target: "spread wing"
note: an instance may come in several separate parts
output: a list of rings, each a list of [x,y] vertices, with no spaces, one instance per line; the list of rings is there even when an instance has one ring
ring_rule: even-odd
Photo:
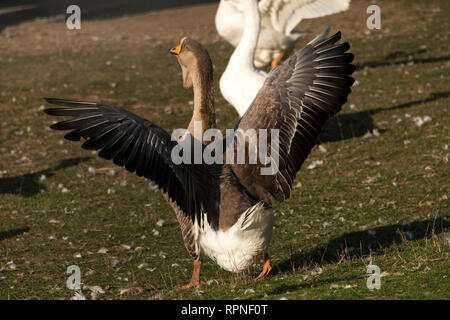
[[[104,104],[47,98],[46,102],[63,107],[47,109],[43,112],[53,116],[69,116],[74,118],[53,124],[51,128],[57,130],[71,130],[64,137],[69,140],[78,141],[82,138],[87,139],[81,146],[86,149],[99,151],[98,155],[103,158],[111,160],[119,166],[124,166],[126,170],[149,179],[156,183],[159,187],[190,221],[202,221],[203,213],[207,213],[208,222],[213,226],[218,224],[218,215],[215,195],[210,191],[215,189],[213,185],[215,181],[205,165],[187,164],[174,164],[171,158],[172,148],[177,144],[166,131],[149,121],[121,108]]]
[[[259,6],[262,17],[270,17],[270,20],[274,29],[287,35],[299,24],[302,19],[307,19],[316,18],[336,13],[347,10],[349,6],[350,0],[261,0]]]
[[[320,132],[327,120],[341,110],[341,106],[345,103],[354,79],[350,76],[356,68],[350,63],[353,59],[353,54],[346,52],[350,48],[348,43],[336,44],[341,36],[340,32],[326,39],[326,32],[314,40],[291,56],[285,63],[272,70],[247,112],[240,121],[237,128],[246,131],[250,129],[265,129],[269,132],[267,140],[267,151],[272,150],[270,130],[279,129],[279,149],[269,155],[274,159],[279,156],[278,173],[267,175],[261,175],[261,168],[268,167],[259,162],[252,165],[232,164],[232,170],[246,189],[258,199],[269,199],[271,195],[279,201],[286,199],[290,196],[293,181],[297,172],[313,147]]]

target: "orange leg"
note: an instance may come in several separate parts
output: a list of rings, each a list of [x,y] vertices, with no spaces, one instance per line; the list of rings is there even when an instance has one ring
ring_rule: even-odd
[[[271,67],[274,68],[280,64],[282,59],[283,58],[285,54],[285,50],[281,50],[280,54],[274,59],[273,59],[271,63]]]
[[[259,275],[255,280],[258,280],[268,275],[272,269],[270,259],[268,253],[266,252],[268,251],[264,252],[264,260],[265,260],[262,272]]]
[[[204,284],[204,282],[200,280],[200,274],[202,262],[201,260],[194,260],[194,268],[192,276],[190,283],[182,287],[182,289],[187,289],[195,287],[201,284]]]

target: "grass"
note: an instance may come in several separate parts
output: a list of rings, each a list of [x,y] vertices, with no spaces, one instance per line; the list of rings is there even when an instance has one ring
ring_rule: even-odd
[[[69,299],[74,293],[66,288],[66,268],[74,264],[79,265],[83,284],[91,286],[98,285],[106,291],[97,298],[128,299],[318,299],[449,299],[450,275],[448,222],[449,200],[448,147],[449,143],[448,98],[449,66],[447,0],[429,3],[399,1],[397,5],[408,6],[418,24],[390,26],[395,32],[373,31],[368,35],[344,37],[350,43],[359,67],[354,76],[358,81],[340,116],[330,121],[321,138],[324,149],[315,148],[297,176],[291,199],[275,206],[277,214],[274,239],[270,248],[274,270],[264,281],[253,282],[262,265],[257,265],[244,274],[231,274],[206,260],[202,278],[210,283],[194,290],[176,290],[190,279],[192,262],[183,245],[179,228],[173,211],[153,185],[80,148],[80,144],[63,141],[61,134],[47,129],[53,120],[41,113],[44,95],[107,102],[126,107],[169,130],[187,125],[191,115],[192,91],[181,88],[181,76],[178,64],[165,52],[173,44],[165,43],[145,52],[131,50],[128,55],[104,50],[77,53],[66,51],[43,54],[11,56],[1,52],[0,102],[0,299]],[[216,85],[232,48],[223,41],[207,45],[215,65]],[[217,87],[216,108],[219,128],[232,128],[239,118],[221,96]],[[377,264],[383,273],[380,290],[369,291],[366,286],[366,269],[369,264]],[[418,127],[413,118],[429,116],[432,120]],[[323,160],[323,165],[311,170],[306,168],[313,160]],[[166,221],[162,228],[156,224],[160,218]],[[89,290],[85,290],[86,297],[91,298]]]

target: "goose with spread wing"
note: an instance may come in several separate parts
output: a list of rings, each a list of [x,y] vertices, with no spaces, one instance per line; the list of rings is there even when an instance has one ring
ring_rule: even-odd
[[[295,46],[296,41],[306,32],[292,30],[304,19],[309,19],[316,18],[336,13],[347,10],[351,0],[260,0],[258,3],[258,10],[261,16],[262,26],[254,59],[254,63],[257,68],[261,68],[271,63],[273,67],[280,63],[281,59],[289,54]],[[216,28],[220,36],[236,47],[240,43],[243,33],[245,22],[245,10],[239,7],[238,1],[232,0],[221,0],[216,15],[215,20]]]
[[[215,127],[213,68],[208,52],[195,40],[184,38],[170,52],[176,57],[181,68],[184,87],[194,87],[194,106],[193,115],[184,138],[178,141],[156,124],[124,109],[106,104],[46,98],[48,103],[59,106],[44,111],[51,116],[66,116],[72,118],[50,125],[54,130],[68,130],[65,139],[76,141],[84,138],[83,148],[98,151],[98,155],[156,183],[174,210],[180,225],[184,243],[194,262],[194,270],[187,288],[200,285],[200,272],[203,259],[209,257],[223,268],[232,272],[240,272],[247,269],[257,258],[264,258],[264,267],[257,279],[267,276],[271,269],[268,248],[272,237],[274,218],[271,196],[279,202],[289,198],[296,173],[310,152],[325,122],[339,111],[346,100],[353,82],[351,75],[355,68],[351,63],[353,55],[347,52],[349,48],[348,42],[339,44],[340,32],[327,39],[319,38],[295,53],[282,65],[272,70],[249,110],[236,126],[236,130],[262,129],[279,130],[278,167],[272,174],[262,175],[260,169],[267,165],[260,162],[249,164],[242,163],[208,164],[204,162],[193,164],[175,162],[171,154],[173,149],[186,141],[200,139],[205,131]],[[201,132],[196,131],[196,124],[201,123]],[[236,148],[238,144],[232,143],[230,149]],[[272,150],[269,141],[267,149]]]

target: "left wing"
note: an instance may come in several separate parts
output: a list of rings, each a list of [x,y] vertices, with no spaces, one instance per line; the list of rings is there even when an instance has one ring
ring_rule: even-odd
[[[279,133],[279,147],[278,152],[279,160],[278,171],[270,175],[261,175],[261,168],[268,167],[262,163],[252,164],[233,164],[231,168],[241,183],[257,200],[269,200],[271,195],[279,201],[289,198],[293,182],[296,174],[312,149],[321,130],[327,120],[341,110],[341,106],[347,101],[347,97],[354,80],[350,75],[354,72],[355,66],[349,63],[353,60],[353,54],[345,52],[350,48],[348,43],[336,44],[341,36],[339,32],[329,38],[325,38],[326,32],[295,53],[283,64],[272,70],[253,102],[236,127],[244,131],[264,129],[268,130],[267,151],[272,149],[270,137],[270,130],[277,129]],[[261,138],[258,132],[258,148]],[[249,154],[248,146],[245,154]],[[273,153],[270,157],[277,157]]]

